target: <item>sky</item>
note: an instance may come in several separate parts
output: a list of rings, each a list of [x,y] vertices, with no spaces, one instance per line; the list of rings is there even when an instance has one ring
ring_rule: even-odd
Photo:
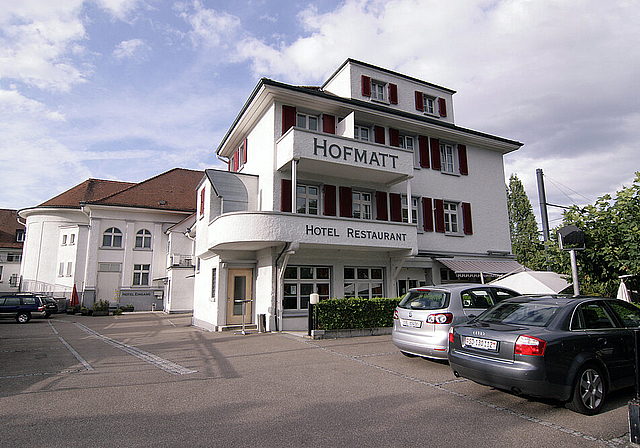
[[[20,209],[34,206],[90,178],[139,182],[175,167],[195,169],[226,168],[217,158],[214,151],[261,76],[296,85],[320,85],[346,58],[353,58],[453,89],[456,125],[523,142],[523,148],[504,157],[506,182],[512,173],[522,180],[535,212],[539,216],[536,169],[544,170],[547,202],[560,205],[586,205],[631,183],[640,167],[640,0],[319,0],[309,1],[231,0],[1,0],[0,5],[0,179],[0,208]],[[560,225],[560,208],[549,208],[551,226]]]

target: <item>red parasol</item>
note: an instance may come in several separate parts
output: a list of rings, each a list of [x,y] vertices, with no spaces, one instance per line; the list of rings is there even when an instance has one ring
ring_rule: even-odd
[[[69,305],[70,307],[74,307],[79,305],[79,298],[75,284],[74,285]]]

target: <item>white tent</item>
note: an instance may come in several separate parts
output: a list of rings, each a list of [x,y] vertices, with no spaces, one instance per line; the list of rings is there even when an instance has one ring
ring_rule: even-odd
[[[559,293],[571,285],[571,283],[567,282],[562,275],[553,272],[543,271],[525,271],[508,275],[490,283],[493,285],[500,286],[512,289],[522,294],[555,294]]]
[[[623,280],[621,276],[621,281],[617,294],[617,298],[628,302],[631,303],[631,298],[628,290],[624,282],[624,278]]]

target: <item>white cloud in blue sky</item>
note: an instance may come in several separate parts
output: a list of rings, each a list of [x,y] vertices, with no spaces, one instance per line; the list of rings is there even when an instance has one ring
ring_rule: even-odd
[[[260,76],[300,85],[319,84],[349,56],[454,89],[456,124],[524,142],[524,148],[505,157],[506,176],[515,172],[524,182],[536,210],[535,168],[544,168],[545,174],[592,200],[629,183],[640,168],[637,143],[640,126],[640,49],[640,10],[634,0],[474,0],[444,3],[440,0],[317,0],[312,3],[220,0],[63,0],[0,1],[0,173],[8,186],[0,197],[0,208],[23,208],[39,204],[89,177],[139,181],[176,166],[190,168],[222,167],[214,151]],[[580,195],[565,196],[547,183],[549,203],[588,202]]]

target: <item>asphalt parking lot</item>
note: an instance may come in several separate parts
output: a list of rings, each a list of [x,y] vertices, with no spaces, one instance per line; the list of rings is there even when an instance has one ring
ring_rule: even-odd
[[[612,394],[603,413],[591,417],[575,414],[559,404],[518,397],[454,377],[447,363],[403,357],[386,336],[314,341],[288,333],[236,335],[230,332],[210,333],[190,326],[189,315],[167,315],[160,313],[136,313],[120,316],[98,317],[58,315],[21,325],[10,319],[0,319],[0,446],[27,446],[68,447],[79,446],[203,446],[413,446],[417,445],[481,447],[636,446],[629,442],[628,401],[634,397],[633,389]]]

